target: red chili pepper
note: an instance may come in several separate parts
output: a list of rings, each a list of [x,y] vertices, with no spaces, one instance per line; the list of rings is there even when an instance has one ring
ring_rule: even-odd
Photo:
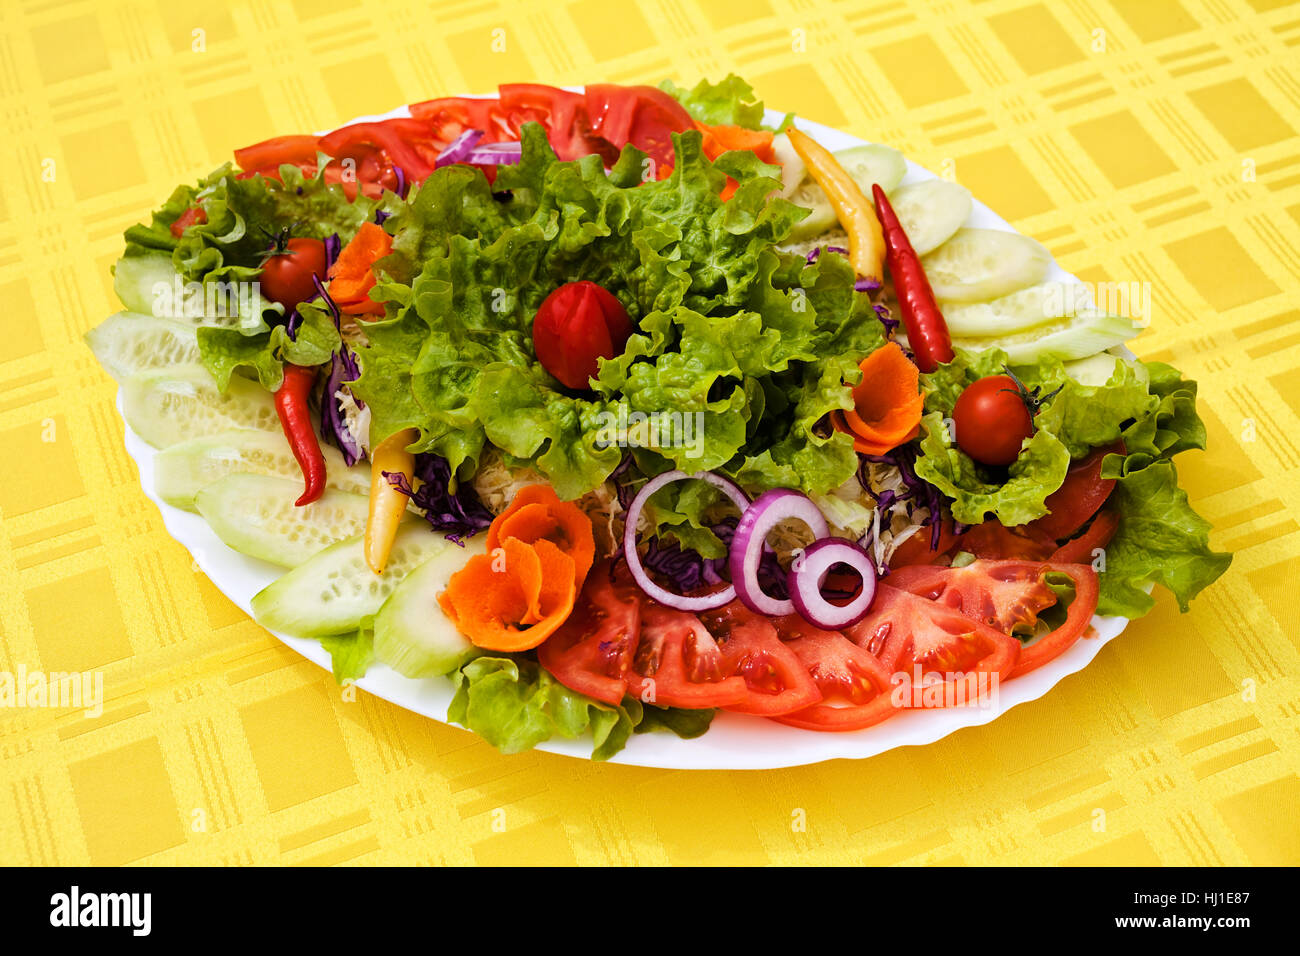
[[[275,394],[275,402],[278,416],[293,453],[304,475],[305,489],[295,505],[303,506],[319,499],[325,489],[326,475],[325,460],[309,414],[308,397],[314,384],[316,371],[313,367],[286,364],[282,384]]]
[[[922,372],[931,372],[941,363],[951,362],[954,356],[949,332],[921,263],[884,192],[878,184],[873,184],[873,197],[886,242],[886,263],[893,281],[902,320],[916,364]]]

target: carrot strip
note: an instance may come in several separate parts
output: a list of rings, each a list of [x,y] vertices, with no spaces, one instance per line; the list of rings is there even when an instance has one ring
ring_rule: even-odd
[[[384,305],[370,299],[369,293],[376,283],[373,264],[391,252],[393,239],[378,224],[368,222],[363,224],[350,242],[342,250],[329,272],[330,281],[329,290],[330,296],[344,313],[356,315],[383,315]]]
[[[882,454],[918,436],[925,397],[919,391],[919,371],[897,344],[890,342],[868,355],[860,364],[863,375],[861,383],[853,389],[854,408],[831,415],[834,426],[854,438],[855,448],[864,454]]]
[[[594,560],[595,547],[591,521],[581,509],[571,502],[561,502],[551,485],[535,484],[522,488],[504,512],[496,518],[488,529],[487,546],[489,552],[511,536],[529,543],[544,539],[552,542],[573,559],[576,584],[580,589]]]
[[[508,538],[495,550],[472,558],[450,578],[447,589],[438,596],[439,603],[445,613],[476,646],[489,650],[520,651],[536,647],[560,627],[572,611],[577,595],[573,559],[547,539],[526,543],[517,538]]]

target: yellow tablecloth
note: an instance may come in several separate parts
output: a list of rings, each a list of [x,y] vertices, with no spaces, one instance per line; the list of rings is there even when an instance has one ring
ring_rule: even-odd
[[[571,0],[427,4],[342,0],[214,4],[159,0],[9,5],[0,21],[0,328],[0,671],[100,671],[105,682],[103,715],[36,707],[0,709],[0,864],[640,863],[1300,863],[1300,523],[1300,135],[1300,5],[1279,0],[1168,0],[821,2],[802,0]],[[1133,346],[1140,355],[1171,362],[1199,381],[1212,450],[1180,459],[1183,482],[1236,562],[1184,617],[1166,596],[1082,673],[988,726],[873,759],[769,772],[691,773],[596,765],[541,753],[505,758],[465,731],[420,718],[366,695],[345,702],[329,676],[274,641],[200,575],[140,491],[113,405],[115,390],[80,338],[116,306],[108,276],[124,230],[165,197],[175,183],[207,172],[236,146],[447,93],[491,90],[500,81],[692,82],[733,70],[749,78],[770,104],[897,147],[932,170],[946,169],[1087,281],[1150,281],[1155,321]]]

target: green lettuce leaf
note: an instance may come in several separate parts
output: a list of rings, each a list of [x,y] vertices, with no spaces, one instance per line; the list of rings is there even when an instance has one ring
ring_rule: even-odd
[[[1125,458],[1109,455],[1103,467],[1103,476],[1118,478],[1111,502],[1121,519],[1115,536],[1104,550],[1105,566],[1099,576],[1101,587],[1098,613],[1136,618],[1148,612],[1154,603],[1142,586],[1148,582],[1157,582],[1173,593],[1182,611],[1188,610],[1188,602],[1229,568],[1230,554],[1212,551],[1209,546],[1210,524],[1191,509],[1186,493],[1178,487],[1174,462],[1138,453]]]
[[[1070,456],[1064,444],[1052,433],[1041,427],[1025,444],[1019,457],[1007,470],[1005,479],[973,460],[953,444],[943,419],[937,411],[923,415],[919,454],[915,465],[917,475],[935,486],[952,500],[951,509],[954,520],[968,524],[982,523],[990,515],[1008,526],[1023,524],[1047,513],[1044,499],[1061,485],[1069,468]]]
[[[715,712],[711,710],[686,710],[642,705],[636,698],[626,697],[617,708],[591,699],[566,688],[534,661],[520,654],[496,657],[480,657],[464,665],[451,676],[457,689],[448,710],[448,719],[469,728],[506,754],[521,752],[556,736],[574,740],[590,730],[593,742],[593,760],[605,760],[622,750],[632,734],[668,729],[681,737],[697,737],[706,731]]]
[[[243,368],[254,373],[264,388],[274,392],[281,384],[284,363],[313,367],[327,363],[340,346],[341,337],[330,315],[321,307],[308,302],[298,306],[301,319],[294,338],[290,338],[285,326],[277,325],[264,333],[248,335],[236,329],[201,327],[196,331],[201,360],[212,374],[222,392],[226,391],[231,375]]]
[[[856,467],[850,441],[823,426],[827,411],[847,407],[859,360],[883,339],[868,298],[853,291],[854,273],[841,256],[826,255],[816,266],[772,250],[805,211],[772,197],[778,171],[745,151],[726,154],[713,164],[703,155],[699,133],[677,136],[674,173],[663,181],[642,183],[637,150],[628,148],[608,174],[597,156],[564,163],[555,158],[539,125],[524,127],[521,163],[503,168],[491,188],[475,169],[452,166],[436,172],[384,226],[394,235],[394,254],[378,266],[384,274],[374,296],[388,304],[384,320],[364,323],[370,344],[357,350],[362,374],[353,391],[372,409],[372,442],[406,426],[419,429],[415,450],[444,454],[462,478],[472,475],[487,442],[541,473],[564,498],[575,498],[605,481],[624,456],[602,428],[619,420],[674,421],[678,430],[671,438],[636,449],[639,464],[650,474],[669,468],[731,470],[756,485],[790,484],[819,494],[842,482]],[[596,281],[621,300],[638,328],[621,355],[602,361],[591,393],[564,390],[538,363],[532,348],[531,322],[544,297],[566,281]],[[729,201],[718,196],[728,176],[739,184]]]
[[[764,128],[764,106],[751,86],[736,74],[731,74],[716,84],[703,80],[688,90],[677,86],[670,80],[664,80],[659,87],[677,99],[694,119],[707,125],[733,125],[755,130]]]
[[[337,683],[341,685],[348,681],[355,681],[363,677],[374,659],[373,646],[373,630],[370,619],[366,619],[355,634],[323,637],[320,643],[330,652],[333,674]]]

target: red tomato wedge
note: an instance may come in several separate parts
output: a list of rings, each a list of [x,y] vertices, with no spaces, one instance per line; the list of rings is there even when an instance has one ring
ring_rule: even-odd
[[[993,560],[1024,560],[1033,561],[1046,559],[1055,549],[1055,541],[1031,525],[1022,525],[1008,528],[995,519],[989,519],[980,524],[973,526],[957,540],[955,549],[973,554],[978,558]]]
[[[1046,585],[1044,579],[1049,567],[1042,562],[977,560],[963,568],[914,566],[896,570],[888,578],[889,585],[940,603],[966,614],[970,618],[1009,634],[1018,628],[1030,633],[1037,620],[1039,612],[1057,602],[1056,594]]]
[[[926,527],[915,533],[896,548],[887,564],[891,570],[916,564],[927,565],[932,564],[951,549],[960,539],[955,535],[951,518],[945,517],[941,522],[939,539],[937,548],[930,548],[931,528]]]
[[[963,568],[908,568],[889,576],[891,586],[904,588],[913,594],[954,609],[975,621],[1009,631],[1013,628],[1036,623],[1041,612],[1056,603],[1056,595],[1045,582],[1049,574],[1065,575],[1074,583],[1075,595],[1062,624],[1046,634],[1032,638],[1022,646],[1012,677],[1031,671],[1060,655],[1086,632],[1098,602],[1099,584],[1096,572],[1086,565],[1016,561],[977,561]]]
[[[969,618],[945,604],[920,597],[888,585],[880,585],[871,612],[861,622],[845,630],[845,636],[879,658],[892,675],[896,693],[901,690],[903,707],[968,705],[987,693],[994,676],[999,680],[1009,676],[1019,660],[1020,641],[996,629]],[[915,683],[919,674],[922,686]]]
[[[839,632],[817,629],[796,614],[773,620],[780,637],[805,667],[822,695],[823,701],[803,710],[773,718],[783,724],[818,731],[852,731],[877,724],[898,712],[891,699],[890,673],[876,656],[851,641]]]
[[[631,666],[641,631],[641,600],[634,587],[612,581],[607,564],[592,568],[572,614],[555,633],[537,648],[539,663],[567,688],[612,705],[619,705],[627,692],[626,673]]]
[[[718,640],[724,672],[742,677],[748,692],[743,700],[726,706],[727,710],[765,716],[777,716],[805,709],[821,700],[821,693],[801,660],[783,644],[769,618],[754,613],[737,600],[722,608],[701,614],[704,624]]]
[[[1118,528],[1120,519],[1117,513],[1106,508],[1097,513],[1085,531],[1079,537],[1066,541],[1049,559],[1054,563],[1074,563],[1091,565],[1097,556],[1094,552],[1105,547],[1114,536]]]
[[[281,164],[297,165],[306,164],[314,167],[317,159],[318,137],[303,134],[277,137],[246,147],[234,151],[235,160],[240,169],[247,172],[261,170],[277,170]]]
[[[1016,677],[1034,670],[1059,656],[1089,631],[1091,619],[1096,610],[1099,596],[1099,582],[1096,572],[1089,566],[1075,564],[1055,565],[1051,566],[1052,572],[1069,576],[1074,583],[1075,595],[1069,607],[1066,619],[1061,625],[1044,635],[1035,638],[1023,646],[1020,659],[1011,676]]]
[[[719,644],[694,614],[667,608],[643,598],[641,614],[641,633],[631,667],[625,674],[628,694],[660,707],[711,708],[732,706],[745,700],[750,695],[745,680],[727,670]]]
[[[622,86],[610,84],[595,84],[585,87],[585,104],[587,119],[593,133],[618,148],[630,143],[644,152],[656,163],[656,178],[664,178],[671,169],[674,161],[671,133],[695,129],[694,119],[672,96],[652,86]]]
[[[1126,451],[1123,442],[1116,442],[1095,448],[1085,457],[1072,463],[1062,485],[1045,500],[1048,514],[1030,523],[1029,527],[1054,540],[1069,537],[1085,524],[1104,504],[1116,484],[1116,479],[1101,479],[1101,469],[1104,458],[1111,453],[1122,454]]]

